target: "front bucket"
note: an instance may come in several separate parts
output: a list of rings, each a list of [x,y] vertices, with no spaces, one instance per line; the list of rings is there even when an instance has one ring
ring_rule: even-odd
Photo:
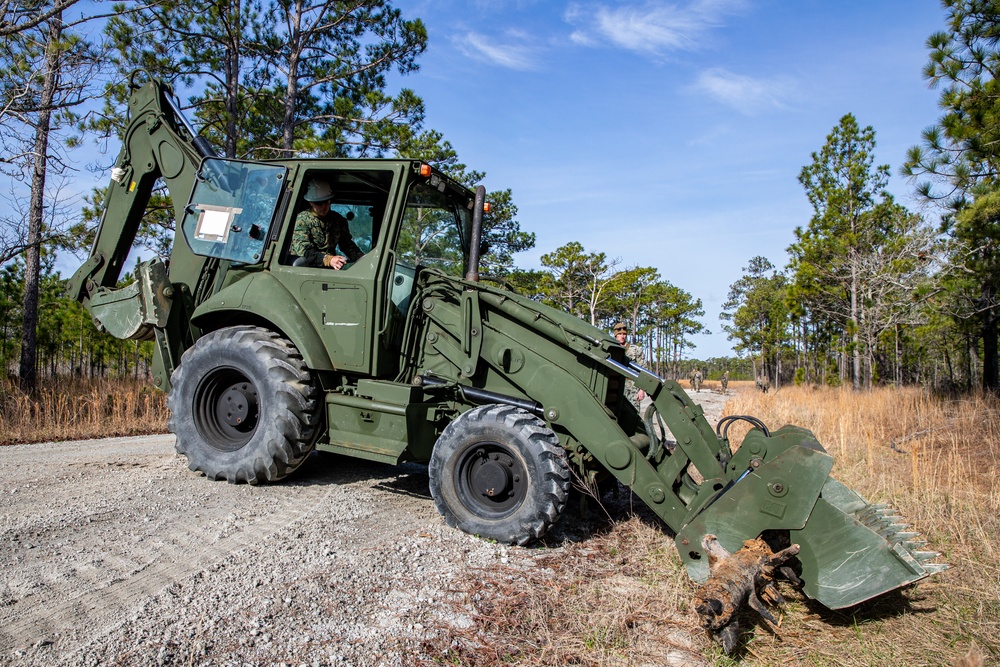
[[[803,592],[832,610],[854,605],[946,569],[948,565],[929,562],[940,555],[934,552],[919,550],[927,544],[904,523],[902,516],[888,506],[870,504],[848,487],[832,478],[828,478],[806,524],[802,529],[789,531],[791,543],[801,545],[798,557],[802,568]]]

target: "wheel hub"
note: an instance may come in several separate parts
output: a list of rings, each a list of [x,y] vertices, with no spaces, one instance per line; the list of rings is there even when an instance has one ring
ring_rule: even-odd
[[[239,428],[246,425],[248,421],[252,423],[257,418],[258,404],[256,394],[247,383],[241,383],[228,388],[221,396],[217,407],[219,420],[234,428]]]
[[[195,392],[193,411],[194,422],[206,444],[220,451],[231,452],[240,449],[249,441],[257,427],[260,419],[260,401],[257,388],[242,371],[229,367],[221,367],[206,375]]]
[[[473,474],[473,487],[484,496],[491,497],[503,497],[510,492],[512,477],[509,466],[494,460],[489,459],[476,468]]]
[[[466,507],[482,518],[498,519],[516,510],[524,500],[528,489],[527,476],[522,463],[515,457],[507,446],[497,442],[487,441],[467,451],[460,461],[456,471],[456,489]]]

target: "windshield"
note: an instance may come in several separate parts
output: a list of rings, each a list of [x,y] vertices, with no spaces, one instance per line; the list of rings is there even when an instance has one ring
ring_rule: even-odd
[[[428,181],[413,184],[408,195],[400,235],[396,249],[398,260],[412,267],[421,266],[437,268],[450,275],[461,276],[465,273],[471,228],[471,192],[455,186],[446,187],[446,182],[434,176]]]
[[[260,259],[285,180],[286,168],[278,166],[212,158],[203,161],[191,199],[185,210],[182,228],[184,237],[195,254],[229,260],[239,263],[255,263]]]

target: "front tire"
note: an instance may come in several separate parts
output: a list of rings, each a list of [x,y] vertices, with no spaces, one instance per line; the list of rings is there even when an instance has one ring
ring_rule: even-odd
[[[505,405],[488,405],[475,408],[461,415],[448,425],[435,445],[429,465],[430,490],[436,506],[448,525],[474,535],[504,543],[522,545],[545,534],[558,520],[566,504],[570,486],[570,472],[565,452],[554,433],[538,418],[523,410]]]
[[[316,440],[320,406],[311,375],[302,358],[291,342],[264,328],[242,326],[222,329],[205,335],[186,351],[172,377],[167,402],[170,413],[168,429],[176,435],[176,450],[187,457],[189,469],[203,473],[209,478],[254,484],[279,480],[290,474],[305,461]]]

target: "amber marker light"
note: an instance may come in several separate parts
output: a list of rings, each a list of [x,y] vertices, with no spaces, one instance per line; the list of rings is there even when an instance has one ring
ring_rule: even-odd
[[[431,166],[428,164],[421,164],[419,170],[420,176],[425,177],[429,177],[431,174]]]
[[[484,213],[490,213],[492,209],[491,203],[489,202],[484,202],[483,209]]]

